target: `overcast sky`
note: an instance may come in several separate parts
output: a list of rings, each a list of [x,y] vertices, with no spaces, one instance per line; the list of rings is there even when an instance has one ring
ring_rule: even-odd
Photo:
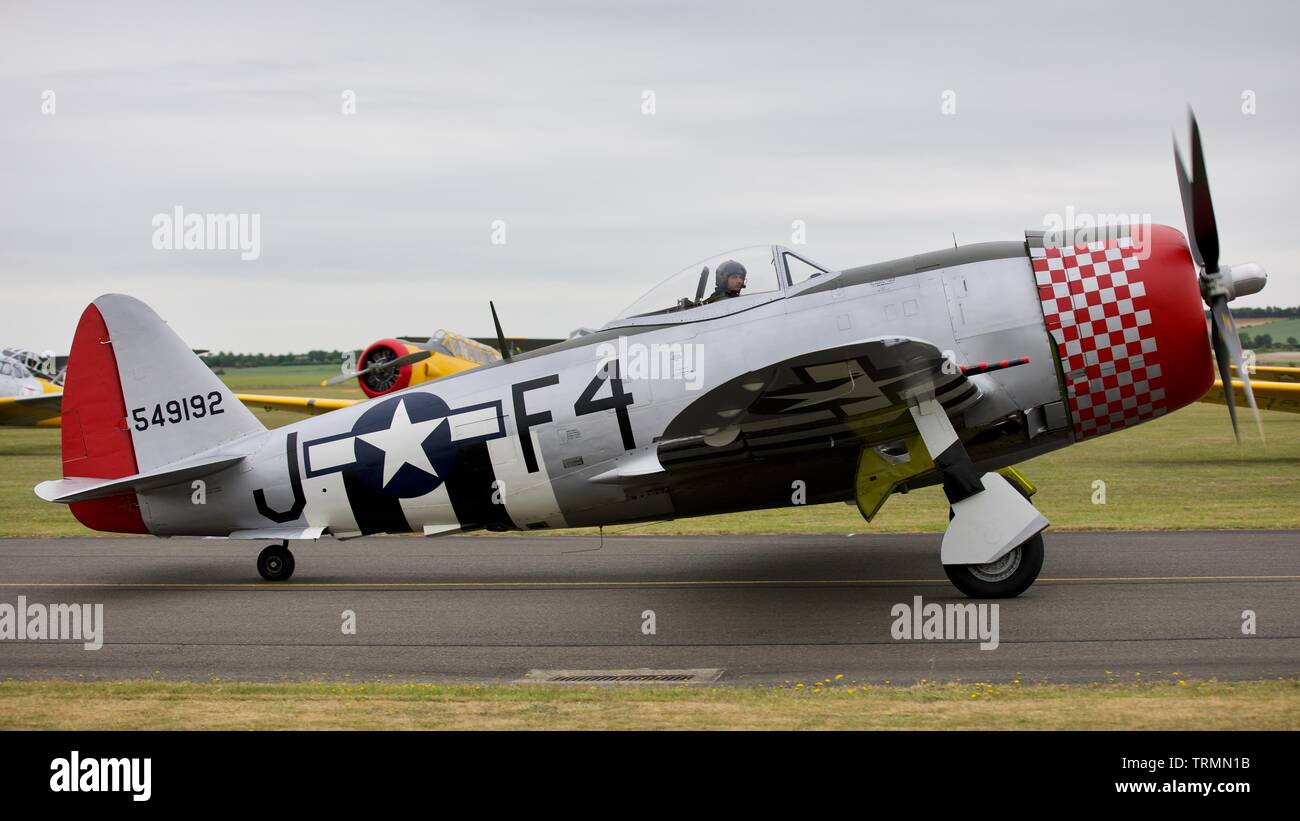
[[[1300,304],[1300,243],[1297,239],[1300,30],[1295,3],[793,3],[716,5],[699,2],[425,3],[6,3],[0,6],[0,343],[66,352],[80,310],[100,292],[123,292],[145,299],[193,346],[253,352],[359,347],[377,337],[452,329],[475,336],[490,333],[487,301],[494,298],[510,335],[553,336],[604,323],[654,283],[693,262],[728,249],[766,242],[790,244],[793,220],[807,224],[805,254],[834,268],[871,263],[961,243],[1018,238],[1054,213],[1132,213],[1183,228],[1169,138],[1184,139],[1189,102],[1201,121],[1225,261],[1258,260],[1273,274],[1267,290],[1233,305]],[[237,251],[154,249],[152,219],[179,206],[188,212],[260,214],[260,259],[242,262]],[[505,221],[505,245],[492,243],[492,221]],[[342,113],[343,91],[355,92],[356,114]],[[956,115],[941,111],[946,90],[955,93]],[[1244,92],[1253,92],[1256,114],[1243,113]],[[55,113],[42,113],[50,90]]]

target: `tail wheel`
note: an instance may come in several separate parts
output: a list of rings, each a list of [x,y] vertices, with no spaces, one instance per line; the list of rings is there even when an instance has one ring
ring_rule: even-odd
[[[257,566],[259,573],[266,581],[273,582],[286,580],[292,576],[295,568],[295,561],[293,555],[285,545],[272,545],[265,548],[259,555],[257,562]]]
[[[980,565],[944,565],[945,572],[950,580],[961,592],[972,598],[1012,598],[1018,596],[1031,586],[1040,573],[1044,557],[1044,542],[1041,532],[1022,543],[994,562]]]

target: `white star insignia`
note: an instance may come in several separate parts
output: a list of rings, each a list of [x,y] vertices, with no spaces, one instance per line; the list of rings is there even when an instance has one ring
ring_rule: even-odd
[[[408,464],[436,478],[440,478],[430,462],[422,444],[434,429],[446,422],[446,417],[416,423],[410,422],[404,399],[399,401],[388,429],[360,435],[356,438],[383,451],[383,471],[382,486],[386,487],[403,466]]]

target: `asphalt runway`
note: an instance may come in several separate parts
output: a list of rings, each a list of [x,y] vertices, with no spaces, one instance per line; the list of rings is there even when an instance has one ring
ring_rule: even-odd
[[[999,603],[999,647],[982,651],[975,641],[899,641],[891,637],[892,607],[921,595],[926,603],[968,602],[948,584],[938,560],[939,534],[753,537],[605,537],[515,537],[375,538],[297,545],[297,571],[290,583],[264,584],[253,567],[261,543],[190,539],[0,539],[0,602],[104,603],[104,647],[93,652],[76,643],[0,640],[0,678],[473,681],[509,682],[538,669],[717,668],[722,683],[808,682],[842,673],[850,681],[1106,681],[1185,677],[1243,679],[1300,675],[1300,531],[1049,533],[1045,565],[1037,583],[1020,598]],[[1257,635],[1241,632],[1245,610],[1255,612]],[[342,633],[344,610],[356,615],[356,635]],[[655,634],[643,634],[643,613],[654,611]]]

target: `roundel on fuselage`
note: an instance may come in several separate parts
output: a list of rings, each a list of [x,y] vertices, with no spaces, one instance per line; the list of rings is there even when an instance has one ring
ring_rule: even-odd
[[[450,410],[445,401],[430,392],[413,392],[376,403],[360,416],[353,427],[356,475],[361,482],[376,493],[403,498],[422,496],[438,488],[450,473],[456,460],[448,418]]]

